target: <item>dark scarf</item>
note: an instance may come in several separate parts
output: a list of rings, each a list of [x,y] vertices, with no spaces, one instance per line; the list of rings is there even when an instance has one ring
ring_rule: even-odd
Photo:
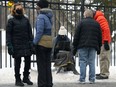
[[[65,35],[58,35],[57,37],[57,41],[66,41],[67,40],[67,36]]]

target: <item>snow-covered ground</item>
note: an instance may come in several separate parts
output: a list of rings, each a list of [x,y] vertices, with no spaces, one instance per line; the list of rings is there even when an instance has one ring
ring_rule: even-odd
[[[78,83],[79,81],[78,82],[79,78],[79,75],[74,75],[71,71],[69,72],[63,72],[56,74],[56,72],[52,67],[53,81],[55,83]],[[0,69],[0,78],[1,76],[0,80],[0,84],[5,84],[7,80],[8,81],[10,81],[6,83],[14,83],[14,68],[12,67],[13,68],[8,68]],[[95,81],[101,83],[104,82],[116,82],[116,67],[110,67],[110,75],[109,79],[103,80],[97,80]],[[31,80],[36,83],[37,79],[37,70],[35,69],[31,69],[31,73],[30,77],[31,75]],[[86,82],[90,82],[88,80],[88,70],[89,70],[87,66],[87,73]],[[99,73],[99,67],[96,67],[96,73]],[[21,75],[23,71],[23,66],[21,69]],[[78,72],[79,71],[79,67],[77,67]]]

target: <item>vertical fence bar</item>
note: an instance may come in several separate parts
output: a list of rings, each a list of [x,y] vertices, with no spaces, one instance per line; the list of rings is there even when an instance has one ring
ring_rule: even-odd
[[[82,10],[81,14],[81,18],[83,18],[84,8],[84,6],[85,0],[81,0],[81,12]]]
[[[1,33],[2,23],[1,19],[2,21],[2,2],[0,2],[0,68],[2,68],[2,41],[1,43],[2,38]]]
[[[5,21],[4,22],[6,25],[7,17],[7,1],[5,1],[4,5],[5,3],[4,7],[5,6],[4,8],[5,10],[4,14],[5,12],[4,17],[5,17],[4,19]],[[8,59],[7,54],[7,49],[5,53],[6,54],[5,59],[5,67],[7,67],[7,57]]]
[[[116,40],[115,42],[116,38],[116,31],[115,29],[114,40],[114,65],[116,65],[116,53],[115,55],[116,51],[116,47],[115,49],[116,45]]]
[[[60,13],[61,15],[60,8],[61,10],[60,5],[60,3],[58,5],[59,14],[58,25],[59,23],[58,29],[58,31],[61,25],[60,22]],[[58,1],[60,2],[60,0]]]
[[[36,0],[33,0],[32,5],[33,10],[32,8],[33,12],[33,25],[32,27],[33,31],[33,35],[35,30],[34,28],[36,27],[34,26],[35,24],[35,7],[36,9],[34,2]],[[33,56],[33,60],[36,60],[33,54],[32,58]],[[33,68],[35,65],[33,61],[33,63]]]
[[[2,68],[2,40],[1,42],[2,38],[1,33],[3,31],[0,31],[0,68]]]
[[[68,0],[67,0],[66,11],[67,14],[66,14],[67,26],[67,33],[68,31],[69,30],[68,23],[68,13],[69,15],[68,10]],[[69,34],[67,34],[67,35],[68,35]]]

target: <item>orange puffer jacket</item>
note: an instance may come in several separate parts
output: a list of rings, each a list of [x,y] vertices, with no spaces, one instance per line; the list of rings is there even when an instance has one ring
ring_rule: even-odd
[[[108,41],[109,44],[111,42],[111,38],[109,25],[107,20],[106,19],[104,15],[105,14],[100,11],[96,11],[94,18],[100,25],[101,26],[102,34],[102,44],[104,44],[104,41]]]

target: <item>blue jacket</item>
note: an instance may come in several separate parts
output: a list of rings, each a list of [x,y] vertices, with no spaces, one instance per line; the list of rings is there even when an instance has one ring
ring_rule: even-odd
[[[41,9],[37,17],[36,24],[35,29],[36,27],[36,33],[35,37],[33,41],[33,42],[36,46],[40,40],[43,34],[44,35],[51,35],[52,33],[52,24],[53,26],[52,19],[53,15],[52,10],[47,8],[42,8],[44,9]]]

